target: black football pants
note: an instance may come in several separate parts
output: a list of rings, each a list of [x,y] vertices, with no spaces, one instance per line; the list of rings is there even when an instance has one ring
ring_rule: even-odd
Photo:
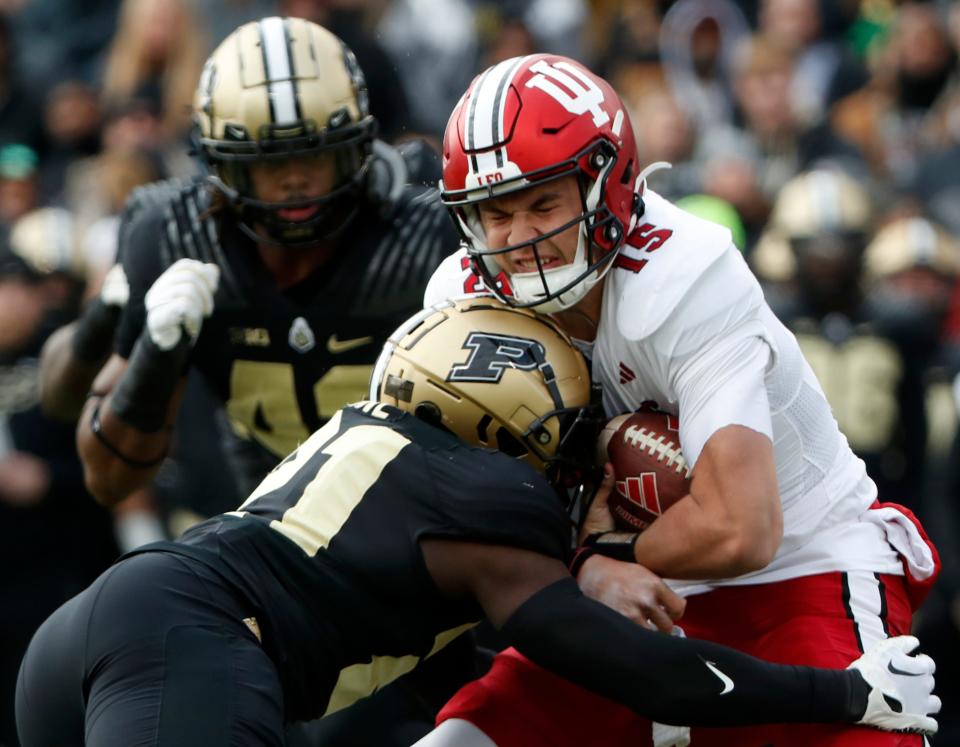
[[[38,629],[23,660],[17,684],[16,715],[21,747],[234,747],[283,745],[283,695],[276,668],[241,620],[250,614],[211,572],[180,557],[164,552],[149,552],[124,559],[101,575],[89,588],[63,605]]]

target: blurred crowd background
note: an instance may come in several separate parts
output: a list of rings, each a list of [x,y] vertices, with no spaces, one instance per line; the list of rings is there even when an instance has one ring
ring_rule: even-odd
[[[420,137],[437,147],[449,113],[475,73],[501,59],[542,50],[577,57],[614,83],[630,109],[643,162],[672,162],[649,178],[649,186],[694,212],[727,225],[763,284],[774,309],[797,334],[855,451],[864,458],[884,500],[901,502],[917,512],[942,551],[944,576],[917,618],[917,630],[939,665],[938,679],[945,706],[938,745],[960,745],[960,510],[960,442],[957,438],[960,353],[960,3],[877,0],[0,0],[0,745],[15,745],[11,694],[20,655],[31,633],[53,608],[88,584],[121,550],[178,531],[198,517],[234,507],[239,497],[221,459],[204,389],[195,382],[186,412],[191,424],[152,488],[111,513],[97,507],[84,490],[71,424],[51,421],[38,408],[37,355],[48,334],[75,316],[115,259],[120,210],[132,189],[150,181],[198,174],[190,152],[190,103],[201,65],[219,41],[244,21],[274,14],[306,17],[330,28],[353,48],[366,75],[382,138],[392,141]]]

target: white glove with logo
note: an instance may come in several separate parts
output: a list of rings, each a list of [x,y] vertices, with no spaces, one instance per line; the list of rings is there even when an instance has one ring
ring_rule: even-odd
[[[145,295],[146,326],[151,339],[161,350],[171,350],[180,340],[184,329],[192,340],[196,340],[201,328],[203,319],[213,312],[213,297],[219,281],[219,267],[211,263],[204,263],[191,259],[180,259],[172,265],[158,278]]]
[[[129,285],[122,264],[118,263],[113,265],[103,278],[99,296],[103,303],[109,306],[118,307],[124,307],[129,299]]]
[[[847,668],[859,671],[870,687],[866,711],[859,723],[893,731],[935,734],[938,729],[938,722],[927,714],[937,714],[941,708],[940,697],[933,695],[935,662],[925,654],[910,655],[919,647],[919,640],[912,636],[900,636],[880,641]]]

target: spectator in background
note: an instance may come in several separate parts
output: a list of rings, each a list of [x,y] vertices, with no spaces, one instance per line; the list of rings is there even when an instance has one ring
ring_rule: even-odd
[[[474,74],[479,54],[479,42],[476,31],[474,10],[466,0],[393,0],[377,25],[376,34],[395,64],[408,98],[417,102],[410,112],[411,128],[439,139],[443,132],[449,113]],[[361,60],[364,71],[371,69]]]
[[[735,99],[742,124],[709,128],[701,132],[696,156],[704,171],[704,190],[733,204],[743,218],[749,233],[754,236],[765,220],[767,207],[790,178],[798,172],[826,163],[842,164],[850,170],[862,169],[860,155],[853,146],[842,140],[827,123],[806,125],[794,110],[791,98],[793,63],[789,53],[768,38],[756,36],[744,42],[737,52],[734,82]]]
[[[733,121],[734,109],[731,88],[732,69],[736,49],[749,34],[746,18],[736,4],[727,0],[679,0],[664,16],[659,38],[659,52],[669,84],[677,101],[698,129],[713,127],[720,123],[729,123]]]
[[[103,95],[105,101],[119,100],[132,94],[145,84],[155,85],[162,93],[162,118],[166,134],[171,137],[185,134],[191,125],[190,108],[196,84],[205,56],[208,42],[198,20],[187,0],[123,0],[116,32],[113,37],[103,75]]]
[[[23,6],[12,15],[15,39],[25,41],[17,50],[18,71],[30,89],[40,92],[46,91],[66,76],[77,77],[84,80],[94,80],[103,62],[103,55],[113,33],[120,0],[13,0]]]
[[[9,242],[0,247],[0,563],[4,569],[0,579],[0,704],[0,744],[17,745],[12,706],[19,662],[34,630],[53,609],[88,585],[116,556],[110,514],[96,504],[83,487],[82,470],[75,450],[73,426],[46,419],[39,409],[37,355],[47,334],[74,315],[83,286],[82,267],[73,242],[69,214],[62,210],[44,209],[31,212],[16,223]]]
[[[697,135],[686,113],[664,85],[653,89],[644,95],[633,97],[621,91],[635,127],[640,163],[667,162],[672,168],[655,172],[650,179],[651,186],[660,194],[671,200],[700,191],[701,182],[699,165],[692,159]]]
[[[739,251],[744,252],[746,245],[746,233],[741,219],[735,208],[729,203],[719,198],[704,194],[690,194],[677,200],[674,204],[678,207],[695,215],[723,226],[730,230],[733,243]]]
[[[25,145],[19,144],[0,145],[0,229],[10,228],[15,221],[39,205],[40,194],[39,189],[38,157],[35,151]]]
[[[903,4],[890,28],[889,41],[877,51],[872,62],[873,76],[868,87],[839,101],[832,118],[838,130],[864,152],[876,173],[899,187],[908,187],[915,175],[917,161],[927,152],[943,147],[949,140],[949,112],[955,109],[958,93],[951,81],[957,77],[956,53],[936,5],[929,2]]]
[[[63,185],[66,172],[79,160],[93,155],[100,149],[100,105],[97,92],[90,84],[78,79],[67,79],[56,85],[47,96],[44,113],[44,129],[48,145],[41,163],[40,175],[42,202],[47,205],[62,198]]]
[[[118,232],[122,210],[127,198],[136,187],[160,179],[156,161],[146,153],[139,151],[108,150],[99,155],[91,166],[96,174],[87,173],[83,183],[99,185],[100,190],[91,190],[91,195],[98,203],[85,206],[90,210],[77,219],[80,248],[88,269],[87,276],[89,294],[98,292],[103,277],[117,259]]]
[[[24,84],[14,65],[14,53],[11,23],[7,16],[0,12],[0,145],[13,142],[23,143],[38,151],[43,147],[42,130],[42,101],[37,91]]]
[[[521,14],[500,15],[490,8],[488,13],[481,15],[478,19],[478,25],[481,29],[481,37],[483,50],[481,66],[486,67],[511,58],[530,54],[537,50],[537,42],[531,30],[524,21]]]
[[[116,256],[116,232],[120,213],[127,198],[135,187],[165,177],[171,173],[189,175],[196,170],[183,150],[182,143],[166,138],[160,116],[161,107],[155,89],[139,91],[130,97],[107,103],[105,108],[100,153],[72,164],[66,175],[63,200],[75,217],[82,248],[88,259],[91,275],[100,276],[110,267]],[[93,277],[89,277],[91,290],[96,293],[100,283]]]
[[[839,39],[824,37],[824,21],[820,0],[762,0],[758,14],[759,32],[790,53],[794,61],[794,70],[791,97],[794,109],[802,121],[813,122],[821,119],[835,99],[858,89],[867,83],[867,71]]]

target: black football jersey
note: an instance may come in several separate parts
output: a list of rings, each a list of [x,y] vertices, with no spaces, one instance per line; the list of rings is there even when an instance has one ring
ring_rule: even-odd
[[[121,256],[132,292],[118,332],[118,353],[127,358],[145,324],[144,295],[153,283],[173,262],[185,257],[218,264],[221,272],[212,316],[205,320],[191,358],[225,408],[234,430],[275,455],[270,466],[302,442],[344,404],[365,397],[370,370],[386,337],[404,320],[421,308],[423,290],[434,268],[459,244],[454,227],[433,188],[407,186],[390,191],[390,199],[379,202],[364,199],[362,211],[339,240],[330,261],[296,286],[280,290],[259,258],[254,243],[240,231],[229,209],[209,216],[210,196],[202,181],[184,185],[165,184],[136,192],[121,230]]]
[[[238,511],[207,520],[164,548],[199,560],[225,578],[252,608],[265,649],[277,665],[284,687],[288,719],[315,718],[346,706],[406,672],[478,622],[484,614],[474,601],[442,598],[425,567],[418,541],[428,536],[522,547],[563,560],[568,553],[571,523],[557,495],[541,475],[522,462],[498,452],[468,446],[454,436],[387,405],[361,401],[345,408],[274,469]]]

